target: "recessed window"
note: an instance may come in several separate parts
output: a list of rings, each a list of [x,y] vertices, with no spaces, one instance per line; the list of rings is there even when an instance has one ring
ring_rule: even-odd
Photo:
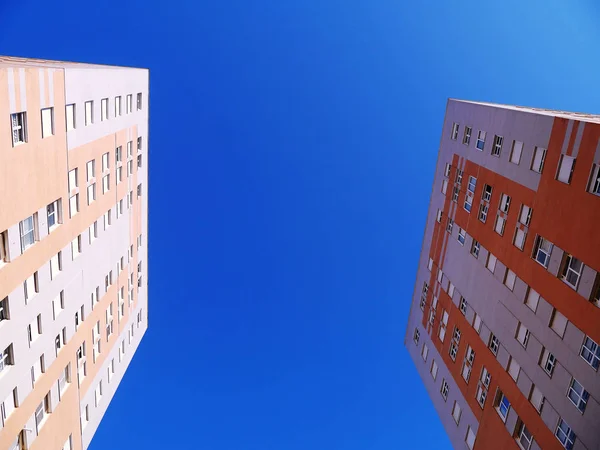
[[[461,228],[459,228],[457,239],[461,245],[463,245],[465,244],[466,234],[465,230]]]
[[[501,196],[501,200],[500,202],[499,209],[501,212],[508,213],[510,207],[511,197],[506,194],[503,193]]]
[[[497,215],[495,224],[494,228],[496,233],[502,236],[504,232],[506,221],[504,217],[500,215]]]
[[[52,257],[50,261],[50,265],[51,279],[54,279],[62,270],[62,253],[60,250],[57,254]]]
[[[529,330],[521,323],[519,323],[518,326],[516,336],[517,341],[524,347],[528,346],[527,345],[530,334]]]
[[[20,232],[20,239],[21,247],[22,253],[35,243],[36,235],[36,230],[37,214],[33,214],[20,222],[19,226]]]
[[[40,313],[35,320],[31,323],[29,324],[27,328],[28,334],[28,340],[30,344],[38,338],[42,333],[42,318]]]
[[[138,155],[137,158],[137,167],[140,168],[142,167],[142,155]]]
[[[449,386],[445,379],[442,381],[441,391],[440,391],[442,396],[445,402],[447,399],[449,390]]]
[[[493,334],[491,334],[488,346],[491,351],[494,355],[497,355],[500,343],[497,337]]]
[[[104,172],[108,170],[110,166],[109,163],[109,152],[107,152],[102,155],[102,171]]]
[[[433,266],[433,259],[431,258],[429,258],[428,265],[428,267],[427,265],[429,271],[431,271]]]
[[[503,142],[503,137],[501,136],[495,135],[491,154],[493,155],[491,156],[497,156],[499,157],[501,153]]]
[[[81,235],[79,235],[71,242],[72,256],[73,261],[80,254],[82,249],[81,246]]]
[[[592,170],[590,178],[588,185],[588,191],[593,194],[600,195],[600,164],[594,164]]]
[[[567,184],[570,184],[572,177],[573,172],[575,165],[576,159],[573,157],[565,155],[561,155],[561,158],[559,163],[559,167],[557,175],[557,180]]]
[[[457,169],[455,182],[459,184],[459,186],[462,182],[463,176],[463,170],[459,169]]]
[[[512,357],[511,356],[508,368],[508,372],[515,382],[519,379],[518,378],[521,368],[517,361]]]
[[[544,267],[547,268],[550,260],[550,256],[553,248],[553,244],[549,241],[538,235],[535,242],[533,254],[533,258],[540,264]]]
[[[471,136],[472,132],[472,128],[467,126],[465,126],[464,131],[463,140],[463,144],[468,146],[470,143]]]
[[[531,392],[530,390],[529,400],[534,407],[537,411],[540,414],[544,403],[544,397],[543,395],[537,386],[533,385],[532,384]]]
[[[451,234],[452,233],[453,225],[454,222],[453,221],[451,218],[448,218],[447,226],[446,231]]]
[[[526,296],[525,300],[525,304],[534,312],[536,312],[540,297],[539,293],[538,293],[533,289],[529,286]]]
[[[569,425],[560,417],[555,434],[555,435],[559,441],[565,449],[569,450],[573,449],[576,438],[575,434]]]
[[[109,191],[110,187],[110,174],[106,174],[108,175],[103,176],[102,180],[103,194]]]
[[[105,121],[108,120],[108,98],[105,98],[101,99],[101,121]]]
[[[443,311],[442,315],[442,319],[441,319],[439,332],[438,334],[440,341],[444,341],[446,330],[447,325],[449,316],[447,311]]]
[[[562,313],[555,308],[551,317],[550,324],[550,328],[558,334],[563,339],[564,335],[568,321]]]
[[[466,211],[470,213],[472,209],[473,199],[473,194],[467,194],[465,197],[464,205],[463,206]]]
[[[434,359],[432,362],[430,373],[433,379],[436,380],[437,375],[438,371],[438,366]]]
[[[551,377],[553,373],[556,363],[556,357],[546,349],[544,347],[542,354],[542,359],[541,357],[540,365],[549,376]]]
[[[490,272],[494,273],[496,265],[497,259],[492,253],[489,253],[488,256],[486,264],[486,267]]]
[[[141,93],[137,93],[137,110],[141,110],[142,108],[142,93],[140,92]]]
[[[428,348],[426,344],[423,344],[423,346],[421,354],[423,360],[426,361],[427,361],[428,352]]]
[[[585,411],[589,397],[589,394],[584,388],[577,380],[573,378],[571,382],[567,396],[582,414]]]
[[[485,404],[486,399],[491,380],[491,376],[488,370],[484,366],[481,372],[477,390],[476,394],[476,398],[481,408],[483,408]]]
[[[473,450],[476,438],[476,436],[474,432],[470,426],[468,426],[467,433],[465,438],[465,442],[467,446],[470,450]]]
[[[476,144],[476,148],[481,151],[483,151],[485,146],[486,132],[481,130],[477,132],[479,133],[478,134]]]
[[[493,187],[487,184],[485,184],[484,187],[482,194],[482,199],[485,201],[490,202],[493,190]]]
[[[116,96],[115,99],[115,117],[117,117],[121,116],[121,96]]]
[[[519,216],[519,222],[524,225],[527,226],[530,224],[532,211],[530,207],[523,204],[522,206],[521,204],[521,210]]]
[[[471,250],[471,254],[476,258],[478,258],[480,251],[480,243],[476,240],[474,239],[472,243]]]
[[[132,149],[133,141],[128,141],[127,144],[127,156],[128,158],[132,157]]]
[[[26,305],[39,291],[38,276],[38,272],[36,271],[24,281],[24,293]]]
[[[97,184],[93,183],[87,187],[87,204],[90,205],[96,198],[96,185]]]
[[[60,204],[61,200],[60,199],[50,203],[47,207],[47,218],[48,232],[50,232],[56,228],[60,222]]]
[[[468,346],[464,361],[463,360],[463,365],[461,374],[464,379],[468,384],[474,361],[475,353],[471,346]]]
[[[85,111],[85,126],[89,126],[89,125],[93,124],[93,101],[87,101],[84,103]]]
[[[5,297],[4,299],[0,301],[0,322],[1,322],[10,318],[9,311],[8,297]]]
[[[8,232],[7,230],[0,233],[0,266],[4,264],[5,263],[9,262],[8,251]]]
[[[578,259],[571,255],[566,254],[563,258],[563,267],[561,277],[566,283],[574,289],[577,289],[579,280],[584,266],[581,260]]]
[[[442,184],[441,191],[443,195],[446,195],[447,191],[448,181],[449,180],[445,179],[442,182]]]
[[[75,104],[68,104],[70,105],[66,105],[66,111],[65,109],[66,117],[66,130],[68,131],[72,130],[76,128],[75,111]]]
[[[453,298],[455,290],[455,287],[450,281],[448,289],[448,295],[451,297],[449,298]]]
[[[535,172],[542,173],[546,154],[546,149],[541,147],[535,147],[534,153],[530,169]]]
[[[95,406],[97,407],[99,404],[101,400],[103,392],[102,385],[102,380],[100,380],[98,385],[96,386],[95,391]]]
[[[8,366],[10,366],[14,364],[13,357],[13,351],[12,344],[7,347],[4,350],[0,355],[0,373],[5,370]]]
[[[516,438],[519,446],[522,450],[529,450],[531,447],[533,441],[533,437],[531,433],[522,421],[519,421],[517,428]]]
[[[600,366],[600,348],[597,343],[587,336],[586,336],[580,352],[580,356],[593,368],[597,371]]]
[[[41,110],[42,135],[42,138],[46,138],[50,136],[54,135],[54,108],[50,107],[51,108],[45,108]]]
[[[477,180],[475,177],[471,176],[470,175],[468,184],[467,189],[469,192],[474,193],[475,191]]]
[[[513,245],[518,248],[518,249],[523,250],[525,241],[526,239],[526,233],[525,231],[520,229],[521,228],[516,228],[515,230],[515,234],[513,240]]]
[[[475,314],[473,321],[473,327],[477,333],[479,333],[481,328],[482,321],[480,316],[477,314]]]
[[[495,408],[502,420],[505,422],[509,412],[510,408],[510,403],[508,399],[499,389],[496,397],[496,401],[494,403]]]
[[[486,222],[489,209],[489,205],[486,203],[484,203],[480,205],[478,218],[481,222],[485,223]]]
[[[459,194],[459,189],[456,185],[453,189],[452,197],[452,201],[455,202],[457,202]]]
[[[11,114],[11,123],[12,137],[13,147],[23,143],[27,143],[27,117],[26,112],[20,112],[18,113]]]
[[[452,412],[452,416],[456,424],[458,425],[460,420],[461,414],[461,409],[459,404],[455,400]]]
[[[132,94],[128,94],[126,98],[126,113],[129,114],[132,112]]]
[[[420,334],[419,330],[415,328],[413,336],[413,341],[414,339],[415,344],[418,344],[420,338]]]
[[[443,215],[443,211],[439,209],[438,209],[436,217],[436,221],[439,223],[441,222]]]
[[[457,123],[453,123],[451,135],[451,139],[454,140],[456,140],[458,136],[459,130],[459,124]]]
[[[465,298],[461,296],[459,307],[460,312],[464,315],[466,315],[468,306],[467,302]]]
[[[512,148],[510,158],[510,162],[518,165],[520,162],[523,146],[523,142],[518,141],[514,140],[512,146]]]
[[[504,279],[504,283],[506,287],[507,287],[512,291],[514,288],[516,280],[516,274],[511,270],[507,268],[506,271]]]

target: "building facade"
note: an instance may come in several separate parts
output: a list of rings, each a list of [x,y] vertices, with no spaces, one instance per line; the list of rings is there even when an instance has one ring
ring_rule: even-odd
[[[0,119],[0,186],[0,449],[78,450],[87,448],[147,327],[148,96],[149,70],[40,60],[0,57]]]
[[[448,101],[405,343],[455,449],[600,449],[600,233],[596,233],[600,217],[600,116],[453,100]]]

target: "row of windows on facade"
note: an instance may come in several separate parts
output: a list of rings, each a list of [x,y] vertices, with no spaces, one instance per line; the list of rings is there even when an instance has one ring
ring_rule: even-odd
[[[577,291],[584,266],[583,262],[572,255],[565,253],[558,276],[573,289]],[[528,228],[531,222],[533,210],[530,206],[522,204],[519,211],[518,222],[516,226],[512,241],[513,245],[522,251],[526,242]],[[552,243],[540,236],[536,236],[532,258],[547,269],[553,247]],[[503,236],[508,213],[511,205],[511,196],[501,192],[494,229],[497,234]],[[486,222],[493,193],[493,187],[486,183],[482,192],[482,198],[478,218],[482,223]],[[477,180],[474,176],[470,176],[465,200],[464,209],[470,213]],[[589,300],[600,308],[600,275],[597,275],[595,284]],[[466,243],[466,231],[459,227],[457,239],[462,246]],[[476,258],[479,254],[480,244],[474,239],[470,251]],[[451,234],[453,230],[454,221],[448,216],[446,226],[446,231]],[[436,220],[441,224],[443,217],[443,210],[438,210]],[[456,202],[458,198],[458,190],[456,186],[453,192],[452,201]],[[456,183],[462,182],[463,173],[458,169]],[[447,163],[445,173],[449,175],[451,168]],[[447,183],[443,183],[442,191],[445,195]]]
[[[562,153],[560,158],[557,170],[555,175],[555,179],[564,183],[570,184],[575,168],[576,158]],[[543,172],[547,149],[535,146],[529,169],[540,174]],[[596,195],[600,195],[600,165],[594,163],[591,169],[587,188],[588,192]],[[513,139],[509,157],[509,161],[514,164],[520,165],[524,143]],[[504,137],[495,134],[491,151],[492,156],[500,157],[504,143]],[[487,132],[479,129],[475,146],[477,150],[482,151],[484,150]],[[462,142],[464,145],[469,146],[471,141],[472,128],[468,126],[464,126]],[[450,139],[454,140],[458,140],[460,125],[457,123],[453,123]]]
[[[37,436],[50,415],[62,398],[71,381],[71,367],[70,362],[61,372],[59,378],[51,390],[37,407],[34,414],[35,426],[35,436],[30,436],[25,428],[17,437],[10,449],[21,449],[28,448]],[[4,427],[7,420],[20,404],[18,390],[16,386],[9,395],[0,405],[0,424]],[[77,351],[78,381],[79,387],[87,375],[86,352],[84,341]],[[32,389],[46,370],[43,354],[37,364],[31,369],[32,383]],[[103,393],[103,385],[101,379],[94,391],[95,406],[99,407]],[[81,428],[85,428],[89,420],[89,406],[82,407],[81,419]],[[107,380],[110,384],[115,373],[115,361],[113,357],[107,368]],[[125,338],[119,345],[118,361],[122,363],[125,353]],[[134,323],[128,330],[128,341],[130,346],[134,336]],[[96,341],[94,335],[95,327],[93,332],[94,352],[94,364],[99,354],[96,350]],[[72,442],[70,435],[62,450],[70,450]],[[140,310],[137,317],[137,327],[139,328],[142,318],[142,311]]]
[[[21,254],[40,240],[38,213],[35,213],[19,222],[19,226]],[[80,210],[80,206],[78,186],[78,168],[69,171],[68,177],[69,197],[69,218],[74,217]],[[58,199],[46,206],[47,224],[47,231],[49,235],[59,224],[63,223],[62,210],[62,199]],[[89,184],[87,188],[87,206],[91,205],[96,200],[95,165],[95,159],[87,162],[87,179]],[[0,233],[0,266],[14,259],[9,250],[8,229]],[[117,202],[116,207],[117,218],[124,214],[125,207],[130,210],[134,200],[133,191],[130,191],[125,197]],[[73,259],[81,252],[81,234],[73,242]],[[110,190],[110,175],[106,173],[103,177],[103,195]],[[111,224],[111,210],[105,214],[105,228]],[[97,220],[94,224],[94,233],[90,233],[90,244],[97,236]],[[139,199],[142,194],[142,183],[137,186],[136,194]],[[120,181],[120,168],[117,168],[117,185]],[[138,163],[142,162],[138,158]]]
[[[13,146],[28,142],[28,119],[27,112],[24,111],[11,114],[11,129]],[[41,109],[41,134],[43,139],[51,136],[55,134],[55,116],[54,107]],[[66,131],[74,130],[77,126],[76,119],[76,104],[68,104],[65,108]],[[94,113],[94,100],[84,102],[84,126],[90,126],[95,122]],[[101,98],[100,119],[102,121],[109,120],[109,98]],[[122,115],[122,110],[121,106],[122,100],[121,96],[116,96],[114,100],[114,119]],[[133,113],[133,95],[129,93],[126,97],[126,114]],[[137,110],[142,110],[142,93],[137,93]]]
[[[577,380],[573,378],[566,395],[580,412],[584,412],[590,395]],[[479,405],[483,409],[485,405],[491,381],[491,375],[486,367],[482,367],[478,381],[475,397]],[[515,427],[513,436],[522,450],[529,450],[533,442],[533,435],[522,420],[518,419]],[[564,447],[569,449],[573,446],[576,436],[573,431],[560,416],[554,434]],[[510,400],[502,393],[501,388],[497,388],[493,403],[494,408],[505,423],[510,409]],[[468,345],[461,375],[468,385],[475,356],[475,352],[472,347]],[[532,384],[528,399],[540,414],[546,400],[538,387]],[[461,337],[461,331],[455,326],[449,352],[451,359],[455,361],[457,350]],[[511,358],[507,371],[515,381],[518,377],[520,366]],[[459,424],[462,409],[456,400],[452,410],[452,415],[457,425]],[[443,400],[447,401],[449,390],[449,383],[443,378],[440,390]],[[489,347],[492,353],[497,352],[500,345],[496,337],[491,335]],[[430,373],[434,381],[437,379],[438,367],[437,362],[433,359],[430,368]],[[427,361],[429,349],[424,342],[420,355],[425,363]],[[413,340],[417,346],[420,338],[419,329],[415,329]]]

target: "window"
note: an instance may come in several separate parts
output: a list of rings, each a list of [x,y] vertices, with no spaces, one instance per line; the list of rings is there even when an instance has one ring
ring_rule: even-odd
[[[109,165],[109,153],[107,152],[102,155],[102,171],[104,172],[108,170],[110,166]]]
[[[104,229],[106,230],[111,224],[111,210],[109,210],[103,215],[104,223]]]
[[[507,287],[512,291],[514,288],[516,280],[516,274],[511,270],[507,268],[506,271],[504,279],[504,283],[506,287]]]
[[[46,418],[50,411],[50,398],[48,393],[44,398],[42,402],[40,403],[36,409],[35,414],[36,433],[39,434],[44,423]]]
[[[138,155],[137,158],[137,167],[140,168],[142,167],[142,155]]]
[[[455,202],[457,202],[459,194],[459,188],[455,186],[453,189],[452,197],[452,201]]]
[[[562,279],[570,286],[574,289],[577,289],[579,280],[583,269],[583,263],[578,259],[570,255],[565,254],[563,262]]]
[[[465,298],[461,296],[459,307],[460,312],[464,315],[466,315],[467,311],[467,306],[468,306]]]
[[[42,139],[54,135],[54,108],[50,107],[51,108],[45,108],[41,110],[42,134]]]
[[[508,368],[508,372],[515,382],[518,380],[519,373],[521,368],[517,361],[512,357],[511,356]]]
[[[62,450],[72,450],[72,437],[70,434],[67,440],[64,445],[63,444]]]
[[[484,187],[484,189],[482,195],[482,199],[485,201],[490,202],[493,190],[493,187],[487,184]]]
[[[127,144],[127,156],[128,158],[132,157],[132,149],[133,141],[128,141]]]
[[[5,321],[3,320],[8,320],[10,316],[9,317],[8,301],[8,297],[5,297],[4,299],[0,301],[0,322]]]
[[[459,404],[455,400],[452,412],[453,419],[458,426],[460,420],[461,414],[461,409]]]
[[[68,131],[72,130],[76,128],[75,115],[75,104],[68,104],[70,105],[66,105],[66,130]]]
[[[122,146],[118,146],[115,150],[115,164],[117,165],[122,162]]]
[[[456,359],[457,354],[458,350],[458,344],[453,339],[451,342],[451,344],[449,350],[449,355],[452,361],[455,361]]]
[[[50,203],[47,207],[47,216],[48,232],[50,232],[56,228],[60,222],[59,218],[60,206],[61,200],[60,199]]]
[[[446,231],[451,234],[452,233],[453,225],[453,220],[450,218],[448,218],[447,226]]]
[[[59,273],[62,269],[62,252],[60,251],[50,259],[50,269],[51,279],[54,279]]]
[[[451,139],[454,140],[456,140],[458,136],[459,130],[459,124],[457,123],[453,123],[451,135]]]
[[[521,230],[520,228],[516,228],[514,237],[513,241],[513,245],[518,248],[518,249],[523,250],[525,241],[526,239],[526,235],[525,231]]]
[[[140,197],[142,194],[142,184],[138,184],[137,189],[137,197]]]
[[[561,155],[561,158],[559,163],[559,167],[556,179],[564,183],[569,184],[571,181],[576,159],[573,157],[565,155]]]
[[[472,370],[475,354],[475,353],[471,346],[468,346],[467,350],[463,364],[462,372],[461,374],[464,380],[468,383],[470,378],[470,375]]]
[[[82,409],[81,416],[81,428],[82,430],[85,429],[89,421],[89,406],[87,405]]]
[[[465,244],[466,234],[465,230],[461,228],[459,228],[458,236],[457,238],[460,244],[463,245]]]
[[[85,126],[89,126],[89,125],[93,124],[93,101],[87,101],[84,103],[85,109]]]
[[[446,402],[448,394],[449,390],[449,386],[445,379],[442,381],[441,391],[440,391],[443,398]]]
[[[469,192],[474,193],[475,191],[477,179],[475,177],[471,176],[470,175],[468,184],[467,189]]]
[[[504,217],[500,215],[499,214],[496,218],[495,226],[494,228],[496,233],[502,236],[504,232],[506,222]]]
[[[497,355],[500,343],[497,337],[493,334],[491,334],[488,346],[491,351],[494,355]]]
[[[438,369],[437,363],[433,359],[430,371],[430,373],[433,379],[436,380]]]
[[[28,334],[28,340],[30,344],[36,340],[42,333],[42,318],[40,313],[35,320],[30,324],[29,324],[27,328]]]
[[[569,450],[573,449],[574,444],[576,439],[576,435],[567,423],[561,418],[559,419],[555,435],[561,443],[565,449]]]
[[[449,316],[447,311],[443,311],[442,318],[440,324],[439,335],[438,333],[439,338],[442,342],[444,341],[446,329],[448,321]]]
[[[445,179],[442,181],[442,185],[441,192],[445,195],[446,195],[448,183],[448,181],[449,180]]]
[[[479,214],[479,216],[478,217],[481,222],[485,223],[486,221],[489,208],[489,205],[485,203],[484,203],[480,205]]]
[[[0,355],[0,373],[8,366],[13,365],[13,352],[12,345],[11,343]]]
[[[481,322],[482,324],[481,317],[477,314],[475,314],[473,322],[473,327],[477,333],[479,333],[481,328]]]
[[[542,173],[544,165],[546,150],[545,148],[535,147],[534,153],[530,169],[531,170],[538,173]]]
[[[433,259],[431,258],[429,258],[428,265],[428,267],[427,265],[429,271],[431,271],[433,266]]]
[[[597,371],[600,366],[600,348],[597,343],[587,336],[586,336],[580,352],[580,356]]]
[[[528,346],[527,345],[530,334],[529,330],[521,323],[519,323],[517,329],[516,338],[519,343],[524,347]]]
[[[102,182],[103,190],[103,194],[110,190],[110,175],[108,174],[103,177]]]
[[[495,268],[497,260],[497,258],[491,253],[489,253],[488,256],[486,264],[486,269],[487,267],[490,272],[494,273]]]
[[[95,391],[95,406],[97,407],[99,404],[102,397],[102,380],[100,380],[98,385],[96,386]]]
[[[75,238],[75,239],[71,241],[72,257],[73,261],[81,252],[81,235],[80,235]]]
[[[132,94],[128,94],[126,98],[126,113],[129,114],[132,112]]]
[[[421,355],[423,360],[426,361],[427,361],[428,352],[428,348],[426,344],[424,344],[422,350]]]
[[[567,396],[582,414],[584,412],[589,398],[589,394],[577,380],[573,378],[571,382]]]
[[[24,281],[24,291],[26,305],[39,291],[38,278],[38,272],[36,271]]]
[[[18,113],[11,114],[11,121],[12,137],[13,147],[23,143],[27,143],[27,129],[26,112],[20,112]]]
[[[53,312],[53,316],[55,320],[64,309],[65,307],[64,296],[64,291],[61,291],[59,294],[52,302]]]
[[[476,258],[478,258],[480,251],[480,243],[476,240],[474,239],[472,243],[471,250],[471,254]]]
[[[456,176],[456,183],[460,184],[462,182],[463,176],[463,170],[457,169]]]
[[[445,177],[449,177],[451,169],[451,167],[452,167],[450,163],[446,163],[445,166],[444,171],[444,175]]]
[[[527,291],[526,297],[525,299],[525,303],[534,313],[537,309],[537,306],[539,302],[540,295],[533,289],[530,286]]]
[[[8,249],[8,231],[5,231],[0,233],[0,266],[9,261],[7,249]]]
[[[484,149],[486,136],[486,132],[480,130],[478,133],[476,144],[476,148],[481,151],[485,150]]]
[[[142,93],[137,93],[137,110],[141,110],[142,108]]]
[[[116,96],[115,99],[115,117],[117,117],[121,116],[121,96]]]
[[[420,333],[418,329],[415,328],[414,332],[413,339],[416,345],[417,343],[418,345],[420,337]]]
[[[547,268],[550,260],[550,255],[552,251],[553,244],[540,236],[537,235],[534,247],[533,256],[536,261],[544,267]]]
[[[502,392],[503,391],[498,390],[495,403],[495,407],[501,419],[505,422],[509,412],[510,408],[510,403],[508,399]]]
[[[530,225],[531,215],[532,211],[530,207],[523,204],[522,206],[521,204],[521,210],[519,216],[519,222],[526,226]]]
[[[122,166],[120,165],[116,167],[116,183],[118,186],[122,180]]]
[[[438,209],[436,217],[437,222],[440,223],[442,219],[443,215],[443,211]]]
[[[86,352],[85,343],[84,341],[77,351],[77,358],[78,376],[80,385],[87,373],[86,368]]]
[[[37,220],[37,214],[28,217],[20,222],[20,239],[21,247],[22,253],[35,243],[35,237],[36,233],[35,231],[35,227]]]
[[[506,194],[502,194],[500,203],[499,210],[505,213],[509,212],[511,197]]]
[[[488,370],[483,366],[481,373],[476,394],[476,398],[481,408],[483,408],[486,400],[489,387],[491,380],[491,376]]]
[[[529,400],[538,412],[540,414],[544,403],[544,397],[540,390],[534,385],[533,384],[530,392],[529,399]]]
[[[501,136],[495,135],[492,150],[491,152],[492,156],[500,156],[501,151],[503,143],[503,137]]]
[[[110,364],[109,365],[108,369],[107,367],[108,377],[108,382],[110,383],[115,372],[115,368],[114,359],[112,359]]]
[[[79,195],[77,192],[73,193],[73,192],[78,186],[78,169],[76,168],[68,172],[68,186],[70,198],[69,201],[70,217],[73,217],[78,211],[79,207],[79,203],[78,201]]]
[[[465,126],[463,138],[463,144],[468,146],[470,143],[471,136],[472,132],[472,128],[467,126]]]
[[[512,148],[510,156],[510,162],[518,165],[520,162],[522,152],[523,148],[523,142],[518,141],[514,140],[512,146]]]
[[[108,98],[105,98],[101,99],[101,121],[109,120],[108,119]]]
[[[474,444],[476,439],[476,435],[475,434],[470,426],[468,426],[467,433],[465,438],[465,442],[470,450],[473,450]]]
[[[442,283],[443,277],[443,271],[440,269],[438,269],[437,275],[437,279],[438,283]]]
[[[542,353],[542,357],[540,363],[541,366],[547,374],[551,377],[553,373],[554,368],[556,364],[556,360],[555,356],[546,349],[544,348]]]
[[[593,194],[600,195],[600,165],[596,164],[594,164],[592,170],[590,180],[588,184],[588,191]]]
[[[517,435],[516,433],[517,442],[519,446],[522,450],[530,450],[533,439],[531,432],[526,428],[525,424],[521,421],[519,421],[517,429]]]
[[[550,328],[558,334],[563,339],[566,328],[568,322],[565,316],[556,309],[554,309],[551,317],[550,324]]]

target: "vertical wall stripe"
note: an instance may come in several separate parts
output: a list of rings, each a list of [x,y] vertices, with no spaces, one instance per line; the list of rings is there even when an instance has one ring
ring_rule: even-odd
[[[54,69],[47,69],[48,77],[48,94],[49,92],[48,104],[49,106],[53,106],[55,105],[54,94]]]
[[[571,131],[571,135],[570,136],[566,154],[571,157],[573,151],[575,139],[577,133],[581,122],[577,121],[574,121],[574,125]]]
[[[20,110],[22,111],[26,111],[27,109],[26,80],[25,68],[20,68],[19,71],[19,79],[20,105]]]
[[[46,101],[45,80],[44,74],[45,70],[43,69],[39,69],[39,79],[40,101],[40,108],[45,108],[47,105]]]
[[[579,149],[585,127],[585,122],[579,122],[579,126],[577,132],[573,149],[572,154],[572,156],[576,158],[578,154]]]
[[[15,88],[14,73],[13,68],[8,68],[7,71],[8,86],[9,102],[10,113],[14,113],[18,111],[16,111],[16,97]]]
[[[573,120],[568,120],[568,124],[561,151],[561,154],[566,154],[567,152],[573,125]]]

